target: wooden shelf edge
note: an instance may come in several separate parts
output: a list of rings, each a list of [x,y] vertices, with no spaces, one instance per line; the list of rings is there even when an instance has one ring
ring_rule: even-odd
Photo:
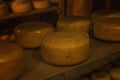
[[[25,13],[10,13],[9,15],[2,17],[0,17],[0,21],[5,20],[7,20],[21,17],[26,16],[37,14],[39,14],[49,12],[58,10],[58,7],[52,6],[46,9],[37,10],[33,10],[29,12]]]

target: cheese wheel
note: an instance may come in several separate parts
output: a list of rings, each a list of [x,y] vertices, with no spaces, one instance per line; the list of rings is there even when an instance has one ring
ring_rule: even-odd
[[[84,33],[70,32],[56,32],[52,34],[45,37],[42,42],[41,49],[42,56],[45,61],[52,64],[57,65],[65,66],[68,65],[72,65],[80,63],[84,61],[88,58],[89,54],[89,38],[87,34],[88,33]]]
[[[120,19],[120,18],[108,18],[106,19],[100,19],[95,21],[94,24],[94,29],[93,27],[94,32],[94,36],[97,38],[108,41],[120,41],[120,21],[119,23]]]
[[[1,16],[5,16],[9,13],[8,10],[8,5],[4,3],[0,3],[0,18]]]
[[[57,30],[60,31],[75,31],[82,32],[80,31],[87,32],[88,32],[91,25],[91,20],[89,18],[77,16],[73,16],[69,17],[66,17],[62,19],[58,20],[57,25]]]
[[[112,80],[110,74],[109,74],[105,72],[95,72],[97,73],[93,73],[91,76],[91,80]]]
[[[49,7],[50,5],[48,0],[33,0],[33,5],[35,9],[44,9]]]
[[[101,11],[97,11],[93,12],[92,17],[93,21],[94,19],[107,18],[120,18],[120,12],[119,11],[109,10],[99,10]]]
[[[80,77],[80,78],[76,80],[91,80],[89,78],[85,77]]]
[[[45,36],[54,32],[54,30],[53,26],[49,23],[45,22],[36,21],[34,22],[28,22],[17,25],[14,31],[15,31],[16,41],[19,45],[25,48],[33,48],[40,47],[41,43],[41,41]]]
[[[22,52],[23,52],[22,48],[21,48],[15,44],[10,43],[6,43],[0,42],[0,80],[16,80],[17,76],[18,77],[23,73],[24,69],[24,56]]]
[[[11,8],[14,13],[23,13],[28,12],[32,10],[32,4],[29,2],[21,1],[17,1],[17,0],[11,3]]]
[[[113,80],[120,80],[120,68],[114,68],[110,70],[110,75],[111,75]]]

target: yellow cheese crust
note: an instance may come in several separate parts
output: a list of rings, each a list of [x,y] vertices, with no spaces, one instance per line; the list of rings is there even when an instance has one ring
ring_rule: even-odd
[[[22,48],[21,48],[15,44],[10,43],[6,43],[0,42],[0,80],[14,80],[22,74],[24,70],[24,57]]]
[[[120,24],[119,20],[120,22],[120,18],[109,18],[105,19],[100,19],[95,21],[94,24],[94,36],[97,38],[108,41],[120,41]]]
[[[41,50],[43,59],[48,62],[55,65],[72,65],[77,64],[81,62],[82,62],[88,58],[89,54],[89,38],[87,34],[85,33],[68,32],[67,32],[56,32],[52,34],[45,37],[45,38],[42,42]]]
[[[91,20],[89,18],[76,16],[72,16],[70,17],[66,17],[62,19],[58,20],[57,25],[57,30],[60,31],[75,31],[82,32],[80,31],[84,32],[88,32],[91,25]]]
[[[41,22],[40,21],[36,22],[28,22],[17,25],[15,29],[15,34],[17,43],[21,46],[25,48],[33,48],[40,47],[41,43],[41,41],[45,36],[50,34],[54,32],[54,28],[53,27],[50,23],[45,22]]]

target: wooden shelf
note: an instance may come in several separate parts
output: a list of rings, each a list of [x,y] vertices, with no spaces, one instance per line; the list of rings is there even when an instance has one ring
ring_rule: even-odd
[[[56,7],[50,6],[52,7],[47,8],[47,9],[33,10],[27,13],[10,13],[9,15],[2,17],[0,17],[0,20],[6,20],[16,18],[27,16],[31,15],[44,13],[54,11],[59,9]]]
[[[91,54],[88,60],[87,60],[83,63],[73,66],[69,67],[57,67],[46,63],[40,59],[40,55],[37,53],[40,51],[26,50],[25,49],[24,55],[25,53],[26,61],[26,68],[25,72],[22,77],[17,80],[61,80],[59,79],[64,80],[73,80],[75,77],[85,74],[94,70],[111,61],[119,57],[120,55],[119,50],[120,52],[120,43],[108,43],[95,40],[92,39],[91,42],[91,52],[90,52]]]

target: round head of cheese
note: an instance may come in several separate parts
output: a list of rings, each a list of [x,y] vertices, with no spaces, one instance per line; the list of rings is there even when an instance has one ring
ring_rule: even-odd
[[[8,43],[0,42],[0,79],[3,80],[14,80],[15,79],[23,73],[24,69],[24,56],[22,48],[18,46],[17,45],[12,43]]]
[[[70,65],[77,64],[85,60],[86,60],[89,55],[89,38],[87,34],[88,33],[84,33],[70,32],[56,32],[54,33],[49,35],[44,38],[42,42],[41,49],[42,55],[44,60],[52,64],[57,65]]]
[[[33,5],[35,9],[44,9],[49,7],[49,1],[47,0],[33,0]]]
[[[60,31],[76,31],[81,32],[79,31],[88,32],[89,30],[90,25],[91,27],[91,20],[89,18],[77,16],[72,16],[70,17],[66,17],[62,19],[58,20],[57,25],[57,30]]]
[[[54,32],[54,28],[53,27],[50,23],[45,22],[41,22],[37,21],[39,22],[28,22],[20,24],[15,28],[15,32],[16,40],[18,44],[25,48],[32,48],[39,47],[41,43],[41,41],[45,36]]]
[[[112,41],[120,41],[120,21],[119,23],[120,19],[120,18],[107,18],[105,19],[101,19],[94,21],[94,33],[95,37],[96,37],[103,40]]]
[[[111,80],[111,76],[106,72],[99,72],[92,74],[91,78],[93,79],[91,80]]]
[[[21,13],[28,12],[32,10],[32,4],[30,2],[20,1],[15,1],[11,3],[11,7],[13,12],[17,13]]]
[[[100,10],[102,11],[97,11],[92,14],[92,18],[94,21],[94,19],[107,18],[120,18],[120,12],[119,11],[109,10]]]
[[[113,79],[116,80],[120,80],[120,68],[118,67],[116,68],[114,68],[110,70],[110,74]]]

